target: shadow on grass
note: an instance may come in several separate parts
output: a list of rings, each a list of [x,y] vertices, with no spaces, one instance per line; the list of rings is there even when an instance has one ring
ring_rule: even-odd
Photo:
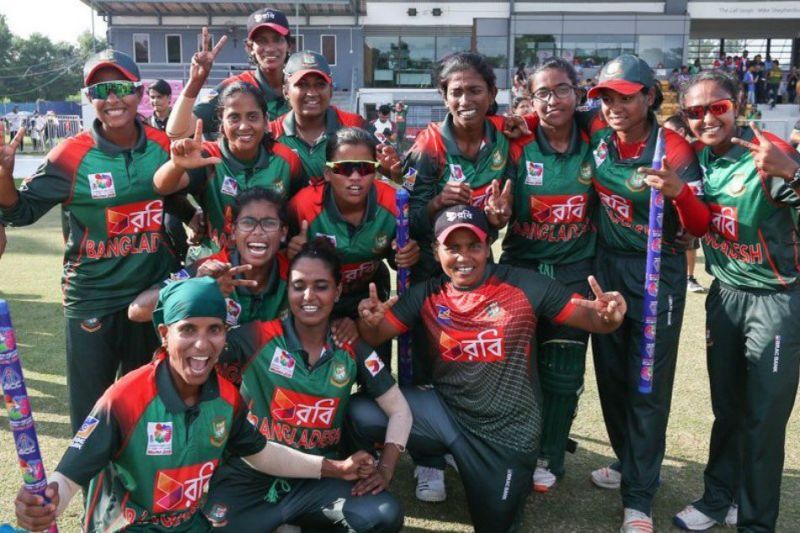
[[[44,239],[36,235],[26,235],[27,226],[21,228],[7,228],[7,235],[9,246],[8,252],[20,255],[45,255],[52,254],[58,256],[63,255],[64,246],[53,240]],[[61,231],[57,226],[48,226],[46,229],[54,231]]]

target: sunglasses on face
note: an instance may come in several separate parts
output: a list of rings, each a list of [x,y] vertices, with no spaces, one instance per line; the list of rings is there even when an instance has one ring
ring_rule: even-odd
[[[266,233],[274,232],[279,230],[281,226],[281,222],[277,219],[273,218],[265,218],[257,219],[253,217],[243,217],[236,220],[236,227],[241,231],[247,233],[254,231],[257,226],[260,226],[262,230]]]
[[[734,104],[732,100],[728,99],[724,99],[716,101],[704,106],[702,105],[690,106],[683,109],[683,112],[688,119],[695,120],[702,120],[708,112],[717,117],[724,115],[734,108]]]
[[[108,98],[111,93],[114,93],[119,99],[135,93],[143,88],[141,82],[126,81],[120,80],[118,81],[113,81],[97,83],[87,87],[84,90],[89,99],[95,99],[104,100]]]
[[[354,172],[358,172],[359,175],[364,176],[375,173],[379,163],[375,161],[366,161],[360,160],[358,161],[343,161],[327,162],[326,165],[336,174],[345,176],[349,176]]]

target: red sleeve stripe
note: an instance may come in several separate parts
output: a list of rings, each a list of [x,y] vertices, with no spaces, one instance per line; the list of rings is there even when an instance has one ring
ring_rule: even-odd
[[[88,132],[83,132],[78,135],[59,144],[48,153],[47,158],[50,163],[57,167],[71,179],[70,195],[63,205],[69,205],[73,198],[78,170],[85,156],[95,145],[92,135]]]
[[[395,329],[399,331],[399,334],[403,334],[407,332],[410,328],[398,319],[391,309],[385,314],[384,319],[388,321]]]
[[[169,154],[170,148],[170,140],[166,133],[160,130],[144,124],[144,129],[145,135],[147,139],[160,145],[164,151]]]
[[[310,185],[300,190],[290,201],[288,207],[288,213],[291,220],[297,224],[297,228],[300,228],[302,220],[306,220],[311,224],[319,215],[322,211],[323,207],[323,200],[324,186],[320,185]]]
[[[210,157],[222,157],[221,149],[218,143],[214,141],[203,141],[202,146],[202,150],[206,152]]]
[[[569,300],[562,309],[552,320],[555,324],[564,324],[567,319],[576,311],[578,307]],[[581,299],[585,299],[584,296],[574,292],[571,298]]]
[[[218,382],[221,397],[233,407],[233,417],[234,419],[241,413],[245,406],[244,401],[239,392],[238,388],[232,383],[218,374],[217,373],[216,378]]]
[[[292,177],[299,175],[302,168],[302,164],[298,155],[293,150],[282,144],[276,142],[273,146],[273,153],[277,156],[283,159],[288,163]]]
[[[264,346],[277,337],[283,335],[283,330],[280,318],[265,322],[261,321],[255,321],[257,339],[255,348],[252,354],[247,354],[247,361],[242,365],[240,376],[244,376],[246,371],[264,347]]]

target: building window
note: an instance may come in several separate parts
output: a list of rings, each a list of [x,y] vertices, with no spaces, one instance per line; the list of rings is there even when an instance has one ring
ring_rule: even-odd
[[[166,35],[166,55],[167,63],[182,63],[182,41],[180,35]]]
[[[637,53],[643,59],[653,68],[658,68],[671,69],[678,68],[682,65],[683,51],[683,35],[637,35]]]
[[[364,44],[365,85],[369,87],[403,87],[426,88],[433,87],[433,78],[432,73],[436,62],[454,53],[470,50],[471,40],[470,36],[365,36]]]
[[[303,51],[305,50],[304,41],[304,35],[300,34],[294,37],[294,50],[297,51]]]
[[[202,34],[198,34],[197,37],[197,51],[203,50],[202,49],[203,44],[202,39]],[[215,43],[215,39],[213,34],[209,33],[209,50],[213,49]]]
[[[326,60],[331,67],[336,65],[336,35],[320,35],[320,41],[321,45],[320,48],[321,54]]]
[[[559,36],[550,34],[541,34],[539,35],[524,35],[515,37],[514,45],[515,47],[515,63],[529,68],[537,65],[547,58],[555,56],[559,54]]]
[[[134,59],[136,63],[150,63],[150,38],[149,34],[133,34]]]

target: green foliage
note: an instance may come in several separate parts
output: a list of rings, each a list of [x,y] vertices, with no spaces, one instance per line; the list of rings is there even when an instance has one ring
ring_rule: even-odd
[[[77,43],[53,42],[46,36],[36,32],[26,39],[13,35],[8,26],[4,15],[0,15],[0,98],[18,102],[38,100],[64,100],[79,93],[82,83],[82,70],[85,60],[95,49],[99,51],[107,46],[105,40],[92,38],[90,32],[85,32],[78,37]]]

